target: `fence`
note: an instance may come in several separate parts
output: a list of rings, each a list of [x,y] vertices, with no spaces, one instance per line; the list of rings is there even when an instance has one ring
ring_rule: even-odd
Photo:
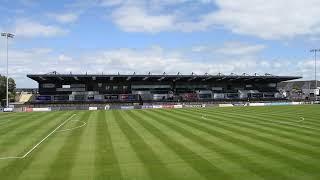
[[[148,104],[141,105],[135,104],[50,104],[46,104],[48,105],[43,104],[24,106],[12,108],[14,112],[42,112],[55,111],[78,110],[121,110],[144,109],[171,109],[190,108],[194,108],[217,107],[226,107],[249,106],[277,106],[292,105],[315,104],[319,104],[319,101],[315,101],[313,102],[253,102],[255,103],[245,102],[224,103],[220,104],[202,103],[180,103]],[[0,112],[5,111],[5,107],[4,109],[0,109]]]

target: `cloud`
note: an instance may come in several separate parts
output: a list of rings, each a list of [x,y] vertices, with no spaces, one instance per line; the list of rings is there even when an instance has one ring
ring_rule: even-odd
[[[191,51],[193,52],[202,53],[207,51],[211,49],[210,47],[202,45],[198,46],[196,46],[192,47]]]
[[[258,0],[215,0],[191,1],[187,0],[163,1],[156,0],[148,1],[139,1],[139,3],[133,3],[129,1],[114,0],[109,2],[110,5],[118,5],[113,9],[112,16],[112,21],[124,31],[143,32],[156,33],[154,32],[173,31],[187,32],[202,31],[209,31],[218,28],[223,28],[237,34],[254,36],[264,39],[288,39],[300,36],[314,36],[320,33],[320,21],[318,17],[320,16],[320,1],[316,0],[311,0],[307,3],[300,0],[281,0],[283,1],[273,0],[266,1]]]
[[[47,69],[47,67],[40,65],[44,62],[52,62],[54,59],[52,55],[53,54],[53,50],[48,48],[35,48],[23,50],[19,50],[11,48],[9,51],[9,76],[14,78],[15,79],[18,86],[19,87],[35,87],[36,83],[26,78],[26,74],[32,73],[35,72],[39,72],[41,68],[46,69]],[[5,63],[4,61],[0,61],[0,72],[5,72]],[[0,53],[0,59],[4,59],[5,57],[5,53]]]
[[[61,14],[48,14],[48,16],[56,20],[57,22],[62,23],[71,23],[77,21],[79,17],[79,15],[75,13],[63,13]]]
[[[58,60],[61,61],[72,61],[73,60],[72,57],[68,56],[64,54],[60,54],[58,57]]]
[[[248,45],[250,44],[235,42],[226,42],[223,47],[219,48],[216,48],[218,49],[214,51],[217,53],[218,53],[226,55],[250,55],[255,54],[262,51],[264,48],[265,50],[265,46],[260,44]]]
[[[218,12],[213,12],[204,17],[207,21],[220,24],[235,33],[256,36],[265,39],[273,39],[292,38],[301,35],[313,35],[320,32],[320,20],[313,17],[319,17],[320,13],[319,9],[320,7],[320,1],[315,0],[311,0],[306,3],[305,1],[297,0],[270,0],[266,1],[258,0],[241,0],[237,1],[229,0],[216,0],[216,3],[219,8]]]
[[[156,0],[150,1],[122,1],[121,3],[117,4],[118,6],[112,10],[111,20],[120,28],[124,31],[131,32],[143,32],[154,33],[166,31],[180,31],[187,32],[196,30],[203,29],[200,22],[187,21],[182,18],[187,16],[183,14],[187,12],[187,7],[178,9],[177,8],[180,4],[182,8],[184,4],[189,4],[189,6],[196,6],[206,5],[213,2],[209,0],[196,1],[196,2],[189,0],[175,0],[171,1],[167,0],[162,1]],[[190,15],[186,18],[193,19]],[[199,7],[193,7],[196,9]],[[183,12],[184,9],[186,12]]]
[[[41,24],[41,23],[25,19],[18,19],[15,24],[12,28],[13,29],[12,31],[19,37],[33,38],[34,37],[51,37],[64,35],[69,32],[68,31],[57,26],[53,25],[49,25]]]
[[[191,48],[191,52],[196,53],[198,57],[199,55],[203,57],[217,56],[222,57],[250,57],[255,56],[259,53],[266,49],[266,46],[261,44],[252,44],[234,41],[228,41],[219,46],[215,46],[201,45],[195,46]]]
[[[112,50],[108,50],[88,55],[84,57],[85,61],[88,62],[87,67],[91,67],[90,69],[93,73],[98,71],[102,71],[108,69],[110,73],[131,73],[135,72],[143,74],[143,73],[152,72],[157,74],[161,74],[164,72],[171,74],[175,74],[178,72],[185,74],[190,74],[194,72],[198,74],[203,74],[206,72],[216,74],[220,71],[227,73],[236,72],[243,72],[256,66],[256,63],[251,59],[231,59],[228,61],[223,61],[215,60],[210,63],[206,62],[202,62],[194,60],[179,52],[173,51],[168,53],[166,50],[159,47],[153,47],[142,50],[122,49]]]
[[[128,7],[124,6],[124,7],[119,8],[112,13],[112,18],[116,25],[120,26],[124,31],[137,32],[157,32],[164,31],[171,28],[174,22],[174,20],[173,16],[167,15],[151,15],[144,9],[140,7]]]

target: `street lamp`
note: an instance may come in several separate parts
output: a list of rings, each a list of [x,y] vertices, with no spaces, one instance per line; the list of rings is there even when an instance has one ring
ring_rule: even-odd
[[[8,39],[10,38],[14,38],[14,34],[8,33],[9,32],[4,32],[0,34],[2,35],[0,36],[6,37],[6,49],[7,53],[6,62],[7,63],[6,66],[7,64],[6,69],[6,107],[9,107],[9,101],[8,88],[9,82],[8,84],[9,79],[8,66]]]
[[[318,51],[319,53],[320,49],[311,49],[310,52],[314,53],[314,64],[315,78],[315,94],[314,92],[315,96],[315,100],[317,101],[317,95],[316,93],[318,88],[317,83],[317,53]]]

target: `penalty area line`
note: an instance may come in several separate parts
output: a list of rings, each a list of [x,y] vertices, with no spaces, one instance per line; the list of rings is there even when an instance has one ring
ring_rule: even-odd
[[[203,119],[207,119],[205,120],[209,119],[207,117],[202,115],[201,118]]]
[[[74,114],[71,116],[58,126],[51,132],[45,137],[41,140],[34,146],[22,156],[10,157],[0,157],[0,160],[11,159],[24,159],[26,157],[32,152],[47,139],[53,134],[61,127],[69,121],[75,116],[77,115],[75,114]]]
[[[74,122],[81,122],[82,124],[82,125],[72,128],[64,129],[56,131],[57,132],[64,132],[73,130],[81,128],[87,124],[88,123],[78,120],[71,120]]]
[[[300,117],[300,120],[296,121],[297,122],[301,122],[305,120],[305,118],[304,117]]]

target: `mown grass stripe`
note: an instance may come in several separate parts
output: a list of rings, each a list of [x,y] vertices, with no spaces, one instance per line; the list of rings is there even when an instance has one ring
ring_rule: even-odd
[[[69,133],[65,133],[66,136],[68,136],[65,140],[63,145],[59,150],[59,152],[55,158],[51,165],[48,173],[45,179],[55,179],[53,180],[61,179],[65,180],[69,179],[72,171],[71,171],[74,165],[75,159],[77,158],[77,154],[82,136],[83,132],[85,128],[81,128]],[[91,112],[89,112],[83,111],[81,114],[79,113],[76,115],[80,117],[79,120],[86,122],[88,118],[91,114]],[[60,173],[55,173],[58,172]]]
[[[44,143],[40,145],[42,146],[34,150],[31,155],[26,157],[27,158],[21,159],[9,160],[9,162],[6,166],[1,168],[0,171],[1,178],[6,179],[19,179],[25,169],[27,169],[34,159],[39,158],[37,155],[46,147],[49,143],[44,142]],[[56,128],[57,123],[56,122],[54,127],[52,127],[50,126],[46,132],[42,134],[43,138],[45,136],[55,128]],[[65,120],[65,114],[62,114],[62,113],[57,116],[54,117],[55,120]]]
[[[299,134],[303,136],[307,136],[311,138],[320,138],[320,136],[318,132],[312,132],[308,129],[303,129],[296,125],[292,125],[288,124],[276,123],[278,122],[273,120],[267,119],[263,119],[254,117],[259,113],[258,112],[253,115],[249,116],[241,115],[241,113],[239,114],[230,115],[227,113],[218,115],[218,116],[227,118],[228,120],[237,119],[239,118],[237,117],[249,117],[249,120],[248,118],[244,118],[241,120],[249,122],[253,122],[257,124],[262,124],[273,128],[277,128],[283,131],[291,131],[297,134]],[[216,114],[209,112],[205,112],[214,116],[216,115]],[[259,120],[261,121],[256,121]]]
[[[111,138],[107,119],[105,111],[100,111],[98,117],[98,119],[96,119],[96,131],[95,164],[95,179],[122,179],[121,171],[120,168],[119,163],[116,156],[114,147]]]
[[[4,113],[0,113],[0,121],[8,118],[17,117],[24,117],[29,115],[33,113],[10,113],[6,114]]]
[[[304,123],[298,123],[300,124],[310,125],[310,126],[319,128],[320,126],[318,119],[315,117],[305,115],[305,112],[297,112],[293,110],[295,109],[291,109],[288,111],[285,112],[287,113],[280,112],[282,113],[254,113],[255,116],[260,117],[275,118],[279,119],[284,120],[287,122],[293,123],[297,123],[299,121],[301,121],[301,117],[302,118],[306,119],[302,122]],[[312,114],[312,112],[308,112],[308,114]],[[251,115],[249,114],[242,114],[245,115]]]
[[[20,126],[29,125],[27,124],[37,120],[40,117],[44,115],[41,113],[35,113],[31,115],[26,117],[27,118],[22,119],[18,117],[16,117],[13,119],[12,119],[7,123],[1,125],[0,128],[0,136],[5,135],[9,132],[12,132],[13,129],[16,129],[20,127]],[[26,121],[28,122],[26,123],[22,123]]]
[[[258,111],[249,113],[236,113],[243,116],[250,116],[254,115],[255,117],[270,118],[275,118],[279,120],[284,120],[287,122],[293,123],[297,123],[297,121],[300,121],[302,117],[304,118],[308,118],[301,124],[309,125],[313,127],[318,127],[318,129],[320,125],[318,119],[314,117],[303,115],[306,113],[304,112],[300,112],[294,109],[288,108],[288,110],[287,111],[279,112],[275,112],[263,113]],[[233,115],[235,114],[234,112],[232,113],[227,113]],[[312,114],[312,112],[308,112],[308,114]],[[205,110],[198,110],[203,112]]]
[[[290,108],[292,107],[287,107],[287,110],[282,112],[276,112],[262,113],[261,111],[257,111],[249,113],[242,112],[240,113],[235,112],[221,113],[219,115],[229,114],[230,115],[250,116],[252,116],[266,118],[270,119],[274,118],[278,120],[285,120],[285,122],[292,123],[297,123],[297,125],[300,124],[309,125],[312,127],[319,128],[319,121],[317,121],[317,119],[313,117],[310,117],[306,120],[302,122],[298,123],[296,122],[301,120],[301,117],[306,118],[307,116],[302,115],[306,112],[293,111],[295,110]],[[195,109],[192,111],[197,111],[206,112],[206,109]],[[214,109],[210,108],[207,110],[211,111]],[[280,115],[284,113],[286,114],[284,115]],[[310,111],[309,114],[312,114]],[[296,120],[291,120],[291,119],[295,119]]]
[[[126,121],[120,111],[113,111],[115,118],[116,116],[116,121],[118,124],[123,133],[126,136],[138,157],[144,164],[145,168],[146,168],[149,175],[152,179],[161,179],[164,174],[166,175],[166,179],[174,179],[177,177],[174,177],[170,171],[162,161],[158,158],[156,154],[152,149],[140,136]]]
[[[113,143],[113,145],[115,149],[115,153],[119,162],[119,167],[120,165],[121,172],[123,179],[131,178],[132,179],[151,179],[146,169],[134,150],[125,134],[123,133],[118,124],[115,115],[113,111],[112,110],[110,111],[106,111],[109,130],[110,132],[110,137]]]
[[[290,166],[294,168],[298,171],[306,171],[312,173],[319,172],[316,176],[320,175],[319,167],[314,164],[309,164],[309,162],[303,161],[291,156],[287,154],[279,153],[276,147],[270,149],[265,146],[260,146],[253,141],[255,139],[253,134],[249,135],[244,131],[240,131],[240,130],[235,128],[231,128],[225,125],[217,124],[214,125],[205,121],[201,121],[204,123],[209,125],[213,125],[216,129],[212,129],[205,126],[198,124],[202,122],[194,118],[193,122],[188,120],[184,117],[178,117],[171,114],[167,112],[160,110],[155,111],[159,115],[165,116],[178,121],[189,126],[207,133],[211,135],[216,137],[220,137],[227,141],[234,143],[241,147],[249,149],[257,153],[267,156],[283,163],[287,163]],[[252,141],[248,141],[241,138],[242,137],[249,137]],[[226,130],[237,134],[232,135],[228,133],[224,132]],[[258,140],[255,142],[264,142]],[[224,131],[217,130],[219,129],[224,130]]]
[[[34,154],[37,157],[32,159],[30,165],[23,170],[23,171],[17,180],[24,180],[28,179],[32,180],[41,179],[39,180],[45,179],[50,168],[50,166],[55,159],[54,159],[59,152],[59,150],[63,145],[64,144],[60,142],[64,142],[67,137],[66,135],[64,134],[68,132],[62,132],[56,131],[55,133],[46,140],[47,145],[39,147],[41,149],[38,153]],[[69,115],[69,111],[64,113],[70,117],[75,113],[73,112],[72,111]],[[63,129],[67,127],[69,124],[70,123],[67,123],[63,126],[58,129]],[[70,121],[74,120],[72,118]],[[71,122],[70,122],[71,125],[73,123]]]
[[[298,124],[295,126],[285,124],[277,123],[279,121],[271,120],[270,121],[270,117],[262,118],[257,117],[258,112],[254,114],[250,115],[232,114],[226,114],[228,113],[222,114],[217,116],[216,114],[206,110],[205,114],[210,115],[213,117],[219,117],[228,119],[228,121],[237,121],[241,118],[241,121],[250,123],[260,125],[260,126],[269,127],[273,129],[277,129],[284,132],[293,133],[302,137],[307,137],[309,141],[310,140],[317,140],[319,137],[319,133],[315,132],[311,132],[308,130],[300,128]]]
[[[315,110],[316,112],[317,106],[312,106],[305,105],[301,106],[273,106],[255,107],[250,106],[244,107],[239,107],[225,108],[221,108],[226,112],[240,112],[245,114],[249,114],[258,113],[256,112],[267,114],[271,113],[280,114],[286,114],[294,112],[303,113],[306,110],[311,111]],[[221,109],[220,107],[219,109]],[[303,109],[304,111],[302,111]],[[319,113],[318,115],[320,115]]]
[[[225,120],[224,122],[218,121],[213,121],[205,122],[208,120],[201,119],[200,116],[191,113],[185,112],[187,113],[174,112],[179,114],[178,115],[186,117],[191,116],[196,119],[200,120],[204,123],[207,123],[208,125],[217,126],[217,124],[221,125],[219,127],[225,128],[226,127],[233,128],[235,129],[230,129],[230,131],[234,131],[236,129],[237,132],[243,134],[249,134],[249,137],[253,135],[256,139],[267,142],[274,145],[285,148],[291,151],[294,151],[301,154],[310,155],[310,154],[315,155],[319,155],[319,153],[310,149],[307,148],[309,147],[300,147],[299,143],[292,143],[293,140],[284,139],[278,138],[274,139],[274,137],[270,137],[270,132],[265,134],[264,130],[257,131],[257,129],[256,128],[251,126],[247,126],[241,123],[237,124],[229,123],[229,125],[225,127]],[[217,119],[222,119],[223,121],[223,118],[219,117],[214,117]],[[234,117],[229,117],[229,119],[234,118],[236,118]],[[237,117],[240,121],[241,118]],[[306,146],[305,143],[304,146]]]
[[[163,144],[159,138],[155,136],[151,133],[138,122],[134,119],[127,122],[135,129],[138,129],[141,136],[149,145],[156,153],[157,155],[166,165],[172,172],[179,179],[183,179],[190,180],[197,179],[201,180],[206,178],[203,177],[182,159],[170,148]],[[184,137],[168,128],[154,121],[146,116],[142,116],[141,118],[146,120],[151,123],[163,132],[165,132],[173,139],[177,139],[181,142],[187,147],[192,147],[197,146],[194,152],[205,158],[209,156],[212,157],[216,155],[209,152],[206,148],[199,146],[193,142]],[[129,113],[131,112],[138,115],[136,111],[125,111],[126,118],[127,117],[135,118]],[[225,169],[233,168],[234,167],[226,166]]]
[[[94,179],[94,169],[95,151],[95,147],[96,139],[95,126],[96,120],[98,117],[98,111],[86,111],[87,113],[90,112],[90,116],[88,118],[86,122],[86,126],[82,128],[83,132],[80,139],[79,146],[75,155],[75,161],[71,171],[71,175],[69,179]]]
[[[223,142],[216,143],[203,138],[192,131],[189,131],[168,119],[163,116],[159,116],[155,113],[148,112],[143,115],[149,116],[149,117],[166,126],[181,134],[187,138],[209,149],[213,152],[216,152],[229,161],[234,163],[241,167],[262,178],[268,178],[277,177],[283,179],[291,179],[292,176],[285,174],[278,169],[273,169],[253,160],[245,154],[246,155],[242,155],[238,153],[236,148],[233,150],[227,149],[223,147]],[[263,156],[261,156],[261,160],[264,160]],[[221,138],[220,136],[216,138]]]
[[[232,114],[239,114],[250,115],[254,114],[271,115],[269,114],[276,115],[287,115],[293,113],[299,113],[301,114],[305,112],[306,111],[301,111],[297,109],[294,109],[293,106],[286,106],[285,108],[275,107],[269,106],[271,107],[265,106],[267,107],[241,107],[221,108],[214,107],[200,108],[190,108],[186,110],[197,110],[201,111],[206,110],[213,111],[213,109],[215,113],[219,113],[221,114],[225,113]],[[187,109],[181,109],[182,111]]]
[[[42,116],[37,119],[38,120],[33,120],[31,123],[27,122],[22,126],[19,127],[19,130],[16,129],[11,132],[6,134],[6,138],[1,139],[0,143],[1,145],[1,151],[0,156],[6,154],[9,156],[13,156],[8,154],[6,153],[21,153],[24,154],[26,150],[28,150],[33,147],[35,143],[39,140],[37,136],[34,137],[34,134],[37,134],[38,131],[42,131],[42,127],[48,126],[48,122],[47,119],[49,119],[56,124],[55,120],[58,120],[54,117],[60,117],[64,115],[61,113],[57,115],[55,114],[47,114],[46,116]],[[15,148],[13,150],[13,144]],[[16,147],[22,147],[21,149]]]
[[[148,122],[132,114],[130,114],[132,117],[146,129],[155,136],[164,144],[169,148],[173,150],[176,154],[188,164],[196,171],[201,175],[207,179],[217,178],[218,179],[230,179],[231,177],[226,173],[222,171],[211,163],[211,162],[190,150],[190,149],[182,144],[171,138],[159,129]]]
[[[282,131],[265,125],[257,122],[259,120],[250,120],[247,118],[237,117],[229,115],[227,116],[219,116],[213,115],[209,113],[206,113],[206,119],[203,120],[205,120],[217,122],[222,121],[225,123],[232,124],[240,127],[244,127],[250,129],[256,130],[256,131],[274,135],[282,138],[286,138],[288,141],[300,143],[300,145],[303,144],[307,147],[304,148],[309,148],[306,146],[312,146],[316,147],[320,146],[320,141],[317,139],[299,135],[297,133],[290,131]],[[183,111],[187,114],[196,114],[201,117],[204,114],[200,112],[196,112],[192,111],[193,112]],[[254,116],[250,119],[255,119]],[[222,118],[225,117],[227,118]]]
[[[201,122],[206,123],[215,127],[217,126],[226,129],[228,128],[231,131],[235,132],[252,137],[259,141],[265,142],[271,144],[275,146],[284,148],[291,152],[294,152],[312,157],[320,157],[320,152],[314,147],[294,141],[293,139],[284,138],[280,136],[275,132],[270,131],[266,132],[266,130],[262,129],[258,130],[258,127],[252,126],[246,126],[245,124],[239,123],[224,123],[227,121],[209,121],[201,118],[197,115],[190,113],[184,113],[176,112],[179,116],[184,117],[192,117],[196,119],[201,120]],[[215,117],[218,118],[220,117]]]
[[[7,116],[1,116],[0,114],[0,123],[7,120],[11,120],[16,118],[22,120],[23,118],[31,116],[35,114],[36,113],[29,113],[31,114],[27,113],[20,113],[19,115],[15,114],[14,114],[10,116],[9,115]]]

